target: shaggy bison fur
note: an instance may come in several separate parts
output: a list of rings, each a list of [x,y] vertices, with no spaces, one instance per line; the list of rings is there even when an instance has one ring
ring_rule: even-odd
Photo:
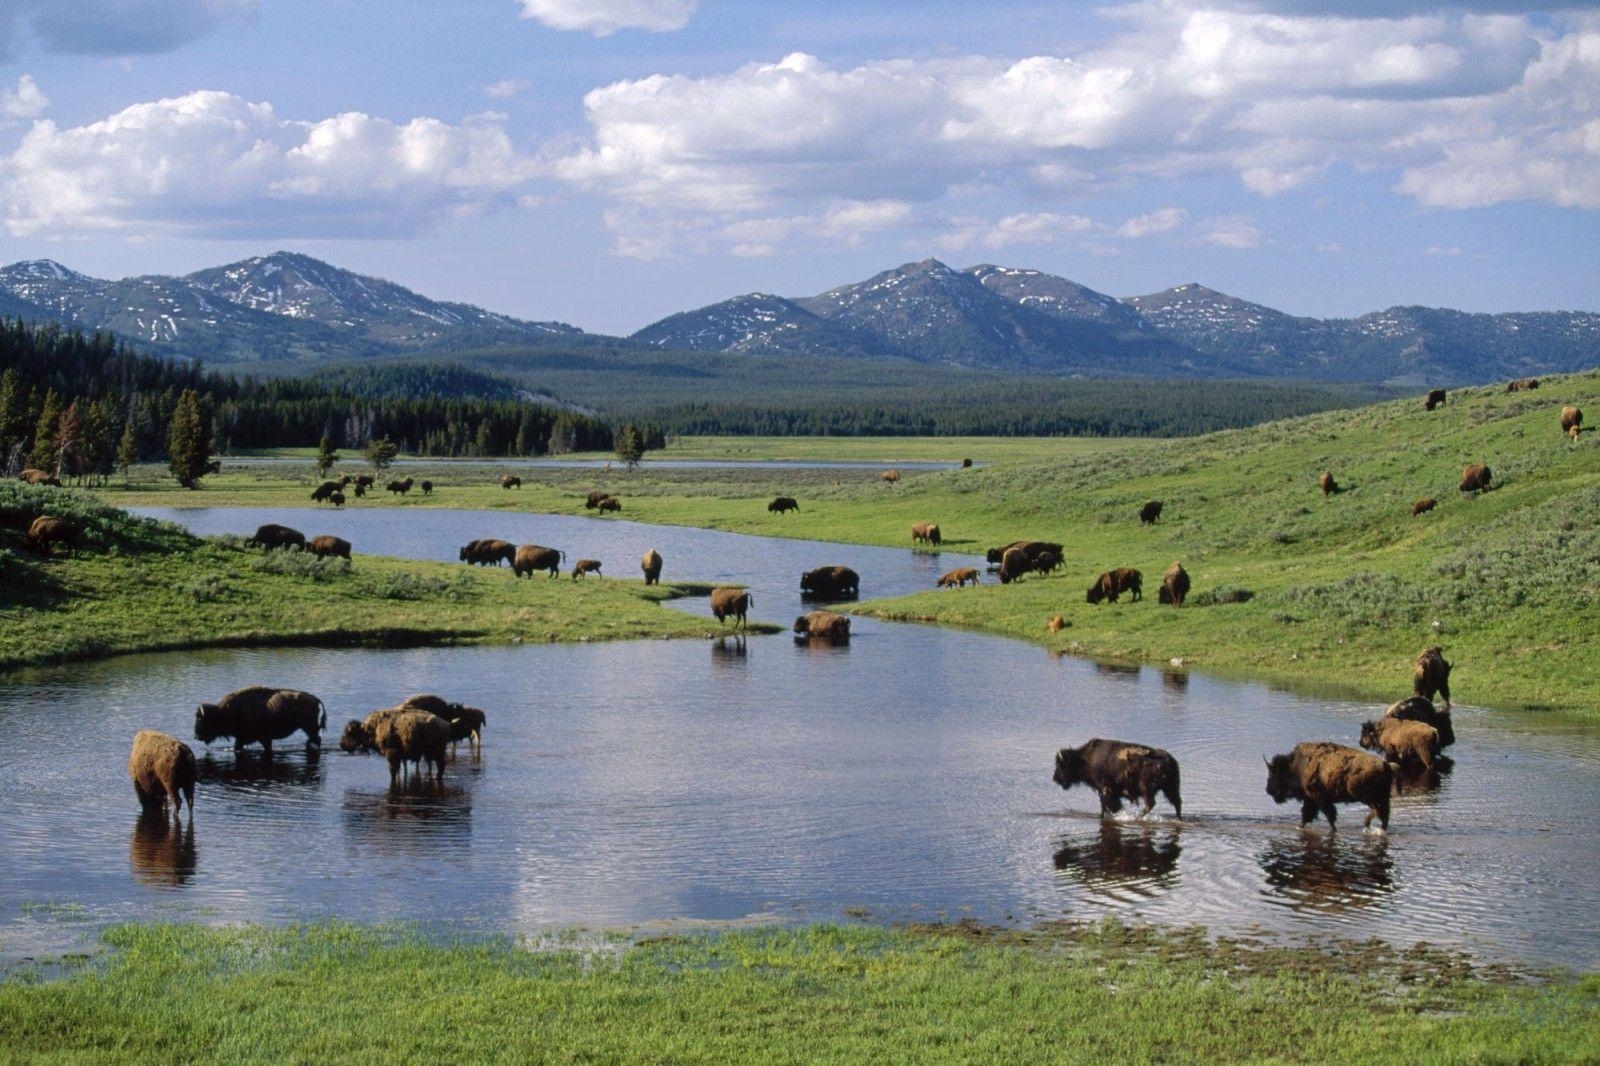
[[[1164,573],[1161,587],[1158,594],[1158,602],[1181,608],[1191,586],[1190,577],[1179,561],[1175,561]]]
[[[420,484],[420,488],[425,496],[430,496],[434,488],[434,483],[430,480],[423,480]]]
[[[651,549],[645,552],[641,558],[641,569],[644,575],[646,585],[659,584],[663,563],[662,557],[658,551]]]
[[[1139,800],[1143,805],[1142,818],[1153,809],[1159,792],[1173,805],[1177,817],[1181,818],[1180,777],[1178,761],[1163,749],[1122,741],[1096,738],[1077,748],[1064,748],[1057,751],[1053,781],[1065,790],[1082,782],[1098,792],[1102,817],[1120,812],[1124,800]]]
[[[502,562],[514,564],[517,548],[509,542],[499,538],[485,538],[471,541],[460,550],[459,559],[472,565],[499,566]]]
[[[1562,409],[1560,417],[1560,423],[1563,434],[1570,436],[1573,440],[1577,440],[1579,436],[1583,422],[1583,414],[1580,408],[1573,406],[1567,406]]]
[[[1375,721],[1366,721],[1361,726],[1360,746],[1374,752],[1381,751],[1387,760],[1403,767],[1414,767],[1431,774],[1441,746],[1438,729],[1421,722],[1385,717]]]
[[[1445,389],[1432,389],[1427,395],[1425,402],[1425,410],[1432,411],[1438,407],[1446,404],[1447,400],[1447,394]]]
[[[308,550],[314,555],[320,557],[339,557],[348,561],[351,557],[351,544],[347,540],[331,535],[319,535],[312,538],[308,545]]]
[[[575,580],[581,576],[591,573],[599,575],[603,578],[602,567],[602,561],[584,558],[577,561],[573,568],[571,577]]]
[[[1139,516],[1141,523],[1149,525],[1156,524],[1162,512],[1164,505],[1163,501],[1154,500],[1145,503],[1141,509]]]
[[[373,731],[373,745],[388,761],[391,785],[398,781],[404,764],[409,763],[420,771],[423,761],[431,765],[435,781],[442,781],[447,749],[452,737],[450,724],[439,716],[423,710],[402,708],[398,714],[380,719]]]
[[[1469,464],[1464,467],[1459,487],[1459,491],[1463,493],[1480,493],[1488,491],[1491,487],[1492,471],[1484,464]]]
[[[273,741],[284,739],[298,730],[306,734],[308,751],[321,748],[321,729],[326,726],[326,714],[322,701],[312,694],[296,690],[251,686],[228,694],[216,703],[203,703],[198,706],[195,718],[195,735],[204,745],[224,737],[233,738],[235,752],[249,744],[260,743],[267,757],[271,757]]]
[[[77,549],[81,539],[81,531],[78,525],[70,520],[51,516],[42,515],[33,519],[23,537],[23,546],[42,555],[49,555],[51,544],[59,544],[70,550]]]
[[[1451,705],[1449,682],[1452,664],[1444,660],[1441,647],[1431,647],[1420,653],[1414,666],[1413,687],[1415,694],[1431,701],[1436,691],[1443,697],[1444,707],[1448,710]]]
[[[734,619],[736,629],[747,629],[747,612],[754,602],[752,593],[740,588],[717,588],[711,592],[711,608],[714,616],[721,625],[730,617]]]
[[[623,509],[622,503],[616,496],[607,496],[596,504],[596,509],[600,512],[604,513],[611,512],[618,512]]]
[[[533,544],[525,544],[515,548],[511,562],[516,577],[530,576],[534,572],[541,570],[548,571],[548,576],[553,578],[559,575],[561,564],[564,560],[564,554],[558,550]]]
[[[969,582],[974,585],[980,584],[980,579],[977,570],[971,567],[960,567],[949,571],[942,575],[936,582],[936,587],[942,588],[951,587],[963,587]]]
[[[1419,499],[1413,503],[1411,514],[1415,517],[1433,510],[1437,505],[1438,501],[1433,497]]]
[[[1279,805],[1293,798],[1301,802],[1302,825],[1309,825],[1320,812],[1333,829],[1336,825],[1336,804],[1353,802],[1366,804],[1370,810],[1363,824],[1368,827],[1375,817],[1386,831],[1390,813],[1390,794],[1397,777],[1399,767],[1352,747],[1322,741],[1298,743],[1291,753],[1277,755],[1266,761],[1268,769],[1267,792]]]
[[[791,497],[779,496],[769,503],[767,508],[770,513],[775,513],[779,514],[801,510],[797,500]]]
[[[1048,575],[1053,571],[1060,568],[1063,564],[1060,554],[1053,551],[1041,551],[1032,558],[1032,570],[1041,575]]]
[[[46,471],[34,468],[28,468],[20,471],[19,478],[29,485],[38,486],[63,487],[59,478]]]
[[[1087,603],[1096,604],[1104,601],[1117,602],[1122,593],[1129,593],[1132,600],[1136,602],[1142,599],[1142,572],[1131,568],[1118,568],[1110,571],[1103,572],[1089,588],[1086,597]]]
[[[501,475],[500,482],[501,489],[510,489],[515,488],[520,489],[522,486],[522,479],[518,476],[510,475]]]
[[[1053,634],[1059,633],[1062,629],[1066,627],[1067,623],[1062,615],[1056,614],[1051,617],[1047,622],[1047,630]]]
[[[848,617],[824,610],[819,610],[797,617],[793,629],[795,634],[803,636],[841,642],[849,639],[851,621]]]
[[[343,507],[346,502],[346,495],[341,491],[335,491],[329,495],[328,501],[337,509]]]
[[[1325,497],[1335,494],[1341,491],[1340,487],[1330,472],[1324,471],[1318,476],[1318,484]]]
[[[407,495],[415,483],[411,477],[403,479],[389,481],[386,485],[386,490],[391,493],[401,495]]]
[[[285,549],[295,547],[305,548],[306,538],[301,532],[289,527],[273,523],[260,525],[252,537],[248,538],[246,543],[266,550]]]
[[[486,724],[486,713],[480,709],[445,700],[441,697],[431,694],[415,694],[402,701],[400,709],[424,710],[437,715],[451,725],[452,743],[467,739],[474,747],[481,742],[481,733]]]
[[[998,547],[989,549],[986,553],[986,561],[991,564],[1001,564],[1006,551],[1013,549],[1020,550],[1028,561],[1029,569],[1033,561],[1040,553],[1051,552],[1059,557],[1063,557],[1064,547],[1061,543],[1033,541],[1018,541]]]
[[[884,482],[892,486],[900,481],[901,475],[898,470],[887,470],[882,473],[881,478]]]
[[[998,574],[1001,584],[1008,584],[1020,580],[1024,575],[1032,571],[1032,560],[1023,548],[1008,548],[1001,557]]]
[[[338,480],[328,480],[321,483],[313,492],[310,497],[313,502],[323,502],[329,500],[333,494],[343,488],[343,483]]]
[[[859,575],[853,569],[843,566],[822,566],[802,574],[800,585],[801,593],[820,598],[837,598],[855,595],[859,593]]]
[[[1424,723],[1435,728],[1439,735],[1441,748],[1451,746],[1455,741],[1452,716],[1449,711],[1438,709],[1428,698],[1413,695],[1390,705],[1385,711],[1383,717]]]
[[[592,491],[587,495],[585,505],[586,509],[596,509],[601,501],[609,497],[609,493],[602,491]]]
[[[911,535],[914,544],[922,543],[936,547],[941,544],[942,536],[940,528],[937,524],[925,522],[918,522],[911,525]]]
[[[128,764],[128,771],[141,807],[147,813],[159,813],[171,799],[173,816],[179,816],[186,798],[192,816],[197,769],[195,756],[189,747],[170,735],[152,730],[142,730],[134,736]]]

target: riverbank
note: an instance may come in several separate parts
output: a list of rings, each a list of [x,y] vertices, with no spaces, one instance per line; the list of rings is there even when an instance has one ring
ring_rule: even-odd
[[[107,957],[52,965],[54,980],[15,974],[0,984],[0,1057],[22,1061],[90,1056],[100,1061],[334,1061],[394,1057],[419,1060],[480,1059],[638,1061],[1107,1061],[1392,1061],[1396,1047],[1423,1061],[1585,1061],[1600,1056],[1600,983],[1593,977],[1530,981],[1419,946],[1406,950],[1369,942],[1286,947],[1107,923],[1016,931],[977,926],[916,927],[816,926],[630,938],[621,934],[554,934],[536,941],[438,944],[402,930],[332,924],[284,928],[135,925],[106,932]]]
[[[389,646],[703,637],[715,629],[714,623],[660,606],[667,599],[708,593],[708,587],[684,583],[645,587],[641,581],[516,579],[509,569],[467,567],[355,554],[352,561],[320,560],[302,552],[263,553],[231,538],[196,538],[171,525],[139,519],[96,503],[83,493],[5,483],[0,489],[0,659],[0,670],[140,652],[243,646]],[[27,518],[42,511],[78,522],[87,531],[87,544],[77,552],[42,559],[17,547]],[[756,631],[775,632],[778,627],[751,625]]]

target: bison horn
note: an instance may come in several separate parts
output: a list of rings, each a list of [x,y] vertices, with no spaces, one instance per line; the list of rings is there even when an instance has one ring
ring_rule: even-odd
[[[1270,760],[1267,756],[1263,755],[1263,761],[1266,766],[1270,769],[1272,764]]]

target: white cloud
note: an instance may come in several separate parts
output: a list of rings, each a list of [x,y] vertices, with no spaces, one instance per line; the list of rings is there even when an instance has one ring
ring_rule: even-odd
[[[1200,238],[1203,242],[1230,249],[1241,250],[1257,248],[1262,242],[1263,236],[1258,226],[1246,216],[1231,215],[1207,220]]]
[[[33,40],[48,51],[109,57],[167,53],[210,33],[224,23],[254,16],[259,8],[259,0],[5,0],[0,3],[0,57],[10,53],[19,40]]]
[[[16,235],[110,232],[137,236],[180,235],[221,237],[394,235],[414,233],[452,215],[477,212],[512,202],[536,169],[491,118],[454,126],[428,117],[399,123],[351,111],[315,122],[282,119],[271,106],[221,92],[205,91],[133,106],[95,123],[65,129],[48,120],[36,122],[0,170],[8,228]]]
[[[1463,250],[1458,246],[1439,246],[1435,245],[1427,248],[1425,253],[1431,256],[1459,257],[1463,254]]]
[[[15,89],[0,91],[0,125],[8,124],[6,120],[16,120],[33,118],[43,113],[49,105],[48,99],[31,76],[26,74],[20,77]]]
[[[521,0],[522,17],[536,20],[554,29],[584,31],[603,38],[622,29],[639,29],[655,32],[669,32],[679,30],[686,26],[698,6],[698,0]]]
[[[1118,236],[1135,239],[1171,231],[1182,225],[1186,217],[1186,211],[1175,207],[1166,207],[1151,213],[1127,220],[1118,229]]]
[[[484,93],[492,99],[503,100],[515,98],[525,91],[529,84],[526,80],[518,78],[506,78],[484,85]]]

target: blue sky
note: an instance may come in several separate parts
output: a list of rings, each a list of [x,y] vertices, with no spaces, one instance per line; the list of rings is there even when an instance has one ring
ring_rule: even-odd
[[[182,272],[284,247],[502,312],[624,334],[668,313],[754,290],[802,296],[920,257],[1038,267],[1123,296],[1195,281],[1296,313],[1340,316],[1407,302],[1479,310],[1600,308],[1600,6],[1481,2],[1450,6],[1370,0],[1143,0],[1128,4],[527,0],[402,4],[336,0],[0,0],[0,260],[49,257],[98,276]]]

